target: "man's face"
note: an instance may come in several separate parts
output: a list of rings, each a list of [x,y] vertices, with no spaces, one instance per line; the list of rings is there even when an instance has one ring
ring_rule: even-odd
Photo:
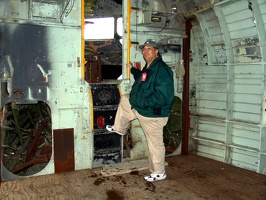
[[[156,58],[158,57],[158,49],[157,49],[152,46],[147,45],[143,47],[142,50],[143,57],[145,61],[149,64]]]

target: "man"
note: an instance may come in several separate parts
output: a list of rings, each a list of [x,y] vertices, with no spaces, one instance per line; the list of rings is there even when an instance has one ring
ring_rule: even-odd
[[[147,40],[144,44],[140,46],[146,64],[142,70],[132,67],[132,64],[127,64],[134,77],[135,81],[132,87],[130,94],[124,95],[121,98],[117,111],[114,126],[108,125],[105,128],[109,131],[115,132],[121,135],[126,135],[131,120],[138,119],[146,137],[149,150],[149,169],[151,173],[150,175],[144,177],[145,180],[151,182],[166,179],[165,164],[165,149],[163,141],[163,128],[167,123],[169,114],[171,110],[174,97],[174,91],[173,72],[163,60],[159,53],[158,44],[152,40]]]

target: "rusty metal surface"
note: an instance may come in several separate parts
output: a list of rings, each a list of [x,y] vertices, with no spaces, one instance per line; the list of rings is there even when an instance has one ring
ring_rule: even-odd
[[[13,103],[6,104],[1,111],[1,152],[2,150],[1,156],[2,162],[1,171],[2,181],[36,174],[46,167],[50,160],[52,153],[52,139],[50,108],[45,102],[39,102],[35,104],[17,104]]]
[[[74,130],[75,129],[72,128],[68,129],[60,129],[54,130],[54,159],[55,173],[66,172],[73,171],[75,170],[74,155]]]
[[[37,159],[35,156],[37,152],[38,148],[41,144],[40,139],[40,137],[44,129],[47,125],[49,121],[48,117],[47,119],[43,120],[41,123],[40,127],[37,128],[36,134],[28,147],[26,156],[25,163],[19,166],[12,169],[11,172],[14,173],[14,174],[23,170],[26,171],[28,167],[34,164],[48,163],[51,157],[52,151],[52,150],[51,146],[46,146],[41,152],[39,157],[38,155]]]
[[[183,49],[184,55],[183,55],[185,71],[186,71],[184,78],[184,89],[182,97],[182,143],[182,154],[188,154],[188,132],[190,124],[189,115],[189,69],[190,49],[190,31],[192,26],[189,20],[186,23],[186,33],[188,36],[184,41]]]
[[[90,56],[87,63],[86,62],[85,71],[85,77],[87,82],[90,83],[100,83],[102,81],[101,70],[101,56],[96,54],[94,54]]]

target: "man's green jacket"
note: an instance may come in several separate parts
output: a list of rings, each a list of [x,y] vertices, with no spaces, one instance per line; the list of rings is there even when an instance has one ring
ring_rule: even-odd
[[[147,64],[141,71],[133,67],[131,69],[131,73],[133,74],[135,81],[132,87],[130,94],[130,98],[129,100],[132,107],[133,108],[138,111],[139,114],[146,117],[168,117],[170,113],[172,107],[174,96],[174,88],[173,73],[167,64],[163,61],[161,56],[160,56],[153,60],[147,70]]]

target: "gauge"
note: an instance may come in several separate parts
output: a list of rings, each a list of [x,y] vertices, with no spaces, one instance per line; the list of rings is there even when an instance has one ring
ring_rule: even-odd
[[[112,95],[111,92],[104,90],[99,93],[99,98],[100,100],[105,102],[111,100]]]

